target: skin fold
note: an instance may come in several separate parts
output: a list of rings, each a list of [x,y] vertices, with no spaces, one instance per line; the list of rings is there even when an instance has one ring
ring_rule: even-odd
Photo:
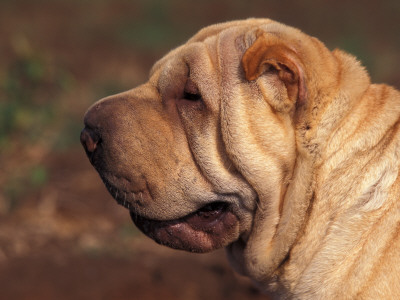
[[[146,234],[157,242],[173,248],[195,252],[205,252],[225,247],[231,265],[240,273],[249,277],[270,295],[282,299],[400,299],[400,267],[399,136],[400,93],[389,86],[372,84],[366,71],[354,57],[340,50],[330,51],[318,40],[294,28],[266,19],[250,19],[213,25],[203,29],[183,45],[173,50],[155,64],[150,72],[149,81],[136,88],[98,101],[87,111],[81,141],[91,162],[115,200],[129,209],[133,222]]]

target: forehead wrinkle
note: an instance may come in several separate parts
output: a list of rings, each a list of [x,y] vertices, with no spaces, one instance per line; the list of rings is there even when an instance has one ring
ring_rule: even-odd
[[[214,72],[215,72],[220,69],[219,59],[218,61],[219,53],[219,47],[218,49],[219,41],[219,33],[218,35],[214,35],[208,38],[203,42],[210,62]]]

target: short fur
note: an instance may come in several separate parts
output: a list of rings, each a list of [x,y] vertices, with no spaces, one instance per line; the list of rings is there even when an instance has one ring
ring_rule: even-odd
[[[168,236],[161,232],[150,236],[160,242],[177,248],[205,252],[225,245],[231,263],[237,271],[250,277],[267,291],[278,297],[294,299],[400,299],[400,186],[399,167],[400,145],[400,93],[389,86],[372,84],[366,71],[354,57],[339,50],[330,51],[320,41],[295,29],[267,19],[249,19],[210,26],[202,30],[182,46],[172,51],[154,65],[147,83],[135,89],[99,101],[86,113],[85,124],[100,135],[102,143],[92,161],[114,197],[129,207],[134,216],[160,221],[181,220],[209,202],[222,201],[229,203],[230,215],[220,222],[221,228],[193,231],[183,221],[179,230],[169,226]],[[184,89],[201,95],[201,100],[185,100]]]

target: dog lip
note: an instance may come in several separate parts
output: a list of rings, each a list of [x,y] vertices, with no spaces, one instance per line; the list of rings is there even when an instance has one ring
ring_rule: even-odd
[[[178,219],[165,221],[153,220],[138,215],[131,211],[131,217],[136,226],[144,233],[158,243],[172,248],[194,252],[206,252],[226,246],[238,238],[238,218],[230,211],[229,204],[224,202],[217,201],[208,204],[190,214]]]
[[[134,205],[138,207],[143,206],[145,201],[150,197],[150,192],[146,189],[134,191],[127,191],[117,187],[110,182],[106,177],[108,177],[103,174],[108,172],[98,172],[101,174],[100,176],[103,182],[111,196],[115,199],[118,204],[128,209],[128,210],[132,210]]]
[[[224,202],[220,202],[216,201],[208,204],[199,209],[193,213],[186,217],[186,221],[190,223],[193,228],[204,229],[214,226],[221,216],[228,208],[228,204]]]

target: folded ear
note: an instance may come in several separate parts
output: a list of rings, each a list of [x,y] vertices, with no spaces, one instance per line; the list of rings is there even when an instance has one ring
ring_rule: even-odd
[[[259,35],[251,47],[247,50],[242,58],[242,65],[244,69],[246,79],[250,81],[255,80],[265,72],[275,72],[279,78],[285,85],[289,99],[290,99],[300,105],[305,103],[307,96],[307,91],[304,73],[302,64],[296,52],[275,36],[267,36],[264,32],[256,34]]]

